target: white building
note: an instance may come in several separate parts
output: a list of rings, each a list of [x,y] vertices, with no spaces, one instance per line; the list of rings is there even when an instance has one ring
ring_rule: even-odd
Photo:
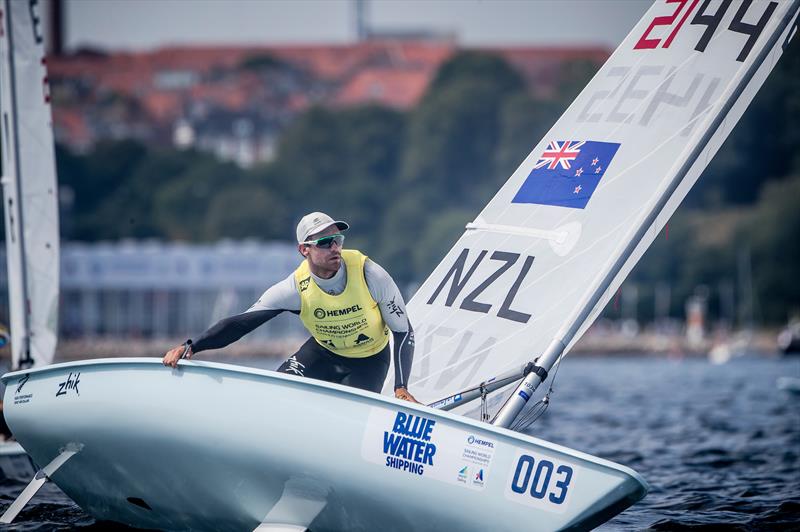
[[[105,337],[150,339],[191,337],[198,335],[219,319],[244,311],[272,284],[284,278],[296,268],[301,259],[294,244],[282,242],[255,242],[243,241],[203,245],[153,242],[86,243],[63,243],[61,250],[61,285],[60,334],[62,338],[100,338]],[[286,312],[254,332],[247,338],[270,339],[283,339],[303,336],[300,320]],[[7,284],[4,248],[0,253],[0,299],[0,322],[8,323]]]

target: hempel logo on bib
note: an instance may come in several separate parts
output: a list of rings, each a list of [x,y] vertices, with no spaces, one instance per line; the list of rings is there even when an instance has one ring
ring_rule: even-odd
[[[360,305],[357,304],[352,306],[341,309],[326,310],[322,308],[316,308],[313,313],[317,319],[321,320],[327,317],[334,317],[345,316],[355,312],[358,312],[363,310]]]

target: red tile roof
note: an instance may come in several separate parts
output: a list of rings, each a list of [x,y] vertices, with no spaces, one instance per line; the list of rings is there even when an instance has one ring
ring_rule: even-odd
[[[153,51],[79,55],[47,58],[50,77],[54,82],[75,81],[92,92],[84,102],[87,106],[109,91],[138,99],[148,114],[163,126],[171,126],[173,121],[181,116],[187,103],[198,100],[231,111],[244,111],[252,105],[277,105],[281,112],[296,113],[306,108],[312,101],[339,106],[348,106],[374,102],[401,109],[413,107],[419,101],[440,65],[460,49],[454,43],[446,41],[419,41],[383,40],[346,45],[219,47],[171,47]],[[478,49],[502,55],[523,74],[532,92],[543,97],[551,96],[558,87],[563,61],[584,60],[601,64],[608,58],[608,51],[601,48],[569,48],[513,47]],[[311,84],[300,81],[302,89],[284,94],[276,99],[259,73],[234,69],[248,59],[267,55],[293,65],[311,78]],[[56,125],[64,130],[66,136],[84,140],[92,134],[78,108],[63,109],[54,106]],[[325,86],[320,93],[320,82]]]
[[[91,132],[84,118],[83,113],[78,109],[61,107],[53,112],[53,122],[54,128],[58,133],[59,137],[67,139],[70,145],[83,149],[88,147],[93,141]]]
[[[387,68],[373,68],[360,71],[345,84],[335,96],[332,103],[336,105],[345,106],[369,103],[377,103],[400,109],[407,109],[416,105],[424,93],[432,76],[431,72],[424,70],[399,70]]]
[[[150,116],[159,121],[164,122],[171,122],[180,117],[183,113],[182,98],[180,94],[172,91],[152,91],[145,96],[142,102],[144,107]]]

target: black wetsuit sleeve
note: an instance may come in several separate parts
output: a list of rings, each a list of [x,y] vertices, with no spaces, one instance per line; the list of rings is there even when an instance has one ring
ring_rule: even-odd
[[[191,342],[192,352],[197,353],[205,350],[222,348],[234,342],[284,311],[280,310],[264,310],[247,312],[226,318],[218,322]]]
[[[395,374],[395,382],[394,389],[403,388],[407,388],[414,354],[414,334],[410,323],[408,323],[408,330],[405,332],[398,332],[392,331],[394,342],[394,347],[393,358]]]

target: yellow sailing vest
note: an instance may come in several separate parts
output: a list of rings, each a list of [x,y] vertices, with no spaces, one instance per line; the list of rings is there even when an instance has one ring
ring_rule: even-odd
[[[341,255],[346,267],[346,287],[340,295],[331,295],[320,289],[311,275],[307,260],[304,260],[294,273],[296,286],[301,299],[301,307],[300,318],[305,326],[320,345],[341,356],[352,358],[364,358],[379,353],[389,342],[389,330],[381,314],[377,303],[370,294],[364,274],[364,266],[367,256],[355,250],[342,250]]]

